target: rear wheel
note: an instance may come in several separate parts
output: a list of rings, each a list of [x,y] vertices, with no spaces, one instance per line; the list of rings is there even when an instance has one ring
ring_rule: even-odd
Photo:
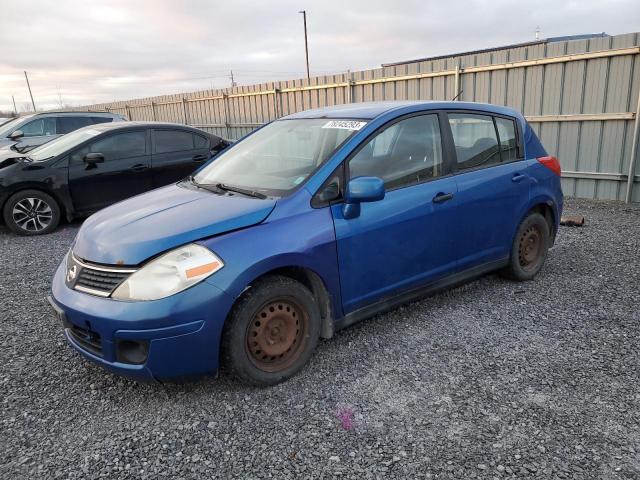
[[[16,193],[9,198],[5,204],[3,210],[3,215],[6,225],[14,232],[21,235],[39,235],[49,233],[55,229],[59,223],[60,219],[60,208],[56,201],[51,196],[44,192],[37,190],[24,190]]]
[[[520,281],[524,281],[533,279],[541,269],[546,259],[548,250],[550,243],[550,235],[549,226],[544,216],[538,213],[530,213],[522,222],[519,227],[513,243],[508,267],[502,272],[509,278]]]
[[[261,386],[274,385],[292,376],[302,369],[311,356],[318,342],[320,322],[320,315],[314,297],[308,289],[298,282],[287,277],[271,276],[258,281],[238,301],[225,325],[222,342],[222,356],[223,366],[244,382]]]

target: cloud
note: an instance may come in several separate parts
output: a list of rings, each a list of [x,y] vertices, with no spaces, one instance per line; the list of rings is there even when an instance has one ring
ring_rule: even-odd
[[[230,69],[239,85],[305,76],[304,52],[301,8],[308,11],[309,49],[312,74],[323,74],[376,67],[382,63],[482,48],[532,40],[536,26],[542,27],[542,37],[606,31],[612,34],[634,31],[638,27],[634,0],[566,2],[544,0],[517,2],[481,0],[452,2],[411,0],[399,2],[377,0],[335,1],[285,0],[270,2],[235,1],[113,0],[107,2],[23,0],[4,3],[0,20],[0,44],[4,47],[0,62],[0,110],[11,108],[11,95],[20,106],[29,101],[23,71],[28,70],[37,107],[54,109],[60,103],[76,105],[228,86]]]

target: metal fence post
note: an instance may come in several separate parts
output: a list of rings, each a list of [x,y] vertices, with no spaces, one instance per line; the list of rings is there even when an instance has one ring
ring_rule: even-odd
[[[280,118],[281,114],[281,108],[280,101],[281,103],[280,94],[280,89],[274,87],[274,107],[275,119]]]
[[[186,98],[183,97],[182,100],[182,104],[183,116],[184,124],[186,125],[190,124],[188,122],[188,113],[187,102]]]
[[[226,136],[226,137],[229,141],[231,139],[230,132],[229,114],[228,101],[228,95],[225,93],[223,93],[222,96],[223,103],[224,121]]]
[[[349,69],[347,72],[347,103],[353,103],[353,89],[354,83],[352,75],[352,73]]]
[[[455,95],[453,99],[453,100],[457,101],[459,100],[460,90],[460,66],[459,62],[456,66],[455,70],[454,83],[454,89]]]
[[[628,174],[626,195],[625,199],[626,203],[631,203],[633,194],[636,162],[638,155],[638,146],[640,126],[640,90],[639,92],[635,116],[634,131],[632,138],[632,147]]]

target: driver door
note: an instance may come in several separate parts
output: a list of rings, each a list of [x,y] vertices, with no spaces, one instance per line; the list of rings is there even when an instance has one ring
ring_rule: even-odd
[[[127,198],[152,189],[151,162],[148,134],[146,128],[115,133],[103,136],[71,154],[69,160],[69,187],[75,209],[80,212],[92,212]],[[87,153],[101,153],[104,157],[104,163],[89,165],[84,162],[84,158]]]
[[[331,205],[336,236],[343,309],[346,314],[393,296],[427,284],[454,270],[456,266],[455,242],[452,234],[455,224],[452,212],[455,207],[456,182],[450,175],[450,161],[443,146],[440,132],[441,120],[438,114],[426,114],[403,118],[383,128],[348,161],[345,170],[348,179],[363,176],[377,176],[385,182],[385,199],[360,205],[360,215],[355,218],[346,219],[343,214],[342,204]]]

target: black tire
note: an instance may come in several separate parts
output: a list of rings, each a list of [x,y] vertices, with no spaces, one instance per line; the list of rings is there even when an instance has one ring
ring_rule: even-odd
[[[518,229],[513,242],[508,266],[502,272],[504,276],[513,280],[520,281],[527,281],[533,279],[541,269],[546,259],[548,250],[550,245],[550,230],[549,225],[545,217],[538,213],[531,213],[522,221]]]
[[[320,313],[312,293],[304,286],[295,280],[281,276],[270,276],[258,281],[244,293],[234,307],[224,327],[221,348],[222,367],[243,382],[258,386],[268,386],[277,384],[296,374],[306,365],[318,343],[320,327]]]
[[[51,233],[58,225],[60,221],[61,213],[60,207],[54,198],[48,194],[39,190],[22,190],[12,195],[5,204],[3,210],[3,215],[5,223],[9,229],[18,234],[27,236],[36,235],[41,235]]]

